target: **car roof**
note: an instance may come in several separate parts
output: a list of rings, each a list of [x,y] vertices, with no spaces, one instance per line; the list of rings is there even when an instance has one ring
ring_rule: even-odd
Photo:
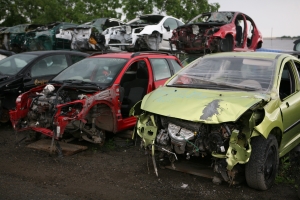
[[[152,58],[157,57],[177,57],[167,52],[158,52],[155,51],[151,52],[138,52],[132,53],[128,52],[124,52],[106,53],[92,54],[91,57],[96,58],[104,57],[109,58],[122,58],[129,59],[135,57],[148,57]]]
[[[203,57],[231,57],[229,56],[238,57],[246,57],[268,59],[276,59],[283,55],[284,56],[293,56],[291,55],[282,53],[266,52],[225,52],[221,53],[209,54]]]
[[[42,55],[55,54],[65,53],[72,54],[79,54],[88,56],[89,54],[82,52],[77,51],[65,50],[49,50],[47,51],[34,51],[19,53],[20,54],[25,54],[38,55],[38,56]]]

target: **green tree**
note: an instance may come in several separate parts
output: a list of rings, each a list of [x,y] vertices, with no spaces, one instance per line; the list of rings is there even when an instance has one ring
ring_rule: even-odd
[[[207,12],[217,11],[221,6],[217,3],[209,4],[207,0],[123,0],[123,10],[128,20],[135,18],[137,15],[155,13],[160,14],[164,14],[176,17],[176,18],[181,19],[185,22],[202,13]]]
[[[122,10],[125,15],[127,20],[130,20],[141,14],[149,14],[153,13],[170,15],[186,21],[204,12],[216,11],[220,7],[218,3],[213,4],[209,4],[207,0],[51,0],[47,1],[43,0],[0,0],[0,22],[2,22],[1,26],[12,26],[25,23],[39,24],[43,24],[61,21],[76,23],[80,24],[97,18],[108,17],[121,18],[121,13],[116,12]]]

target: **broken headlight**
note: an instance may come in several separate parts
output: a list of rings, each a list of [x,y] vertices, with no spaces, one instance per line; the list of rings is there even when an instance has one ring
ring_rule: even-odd
[[[125,28],[126,34],[131,34],[131,33],[132,30],[130,26],[126,26]]]
[[[199,33],[199,26],[195,25],[192,25],[192,30],[194,35],[200,34]]]

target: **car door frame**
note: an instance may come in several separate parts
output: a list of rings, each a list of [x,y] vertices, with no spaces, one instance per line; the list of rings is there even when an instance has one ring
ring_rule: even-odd
[[[300,131],[300,112],[297,112],[295,108],[300,108],[300,95],[299,74],[297,69],[293,61],[290,57],[286,58],[285,58],[281,64],[280,75],[280,80],[278,80],[278,93],[279,91],[279,87],[280,87],[282,72],[283,74],[284,65],[289,62],[292,69],[294,81],[295,86],[294,93],[293,93],[281,100],[280,109],[282,117],[283,132],[282,137],[280,148],[281,155],[282,154],[286,154],[283,152],[288,152],[298,144],[300,143]],[[284,121],[288,119],[290,119],[288,121]]]
[[[145,61],[148,71],[148,85],[146,94],[151,93],[149,92],[153,91],[154,85],[153,80],[152,69],[150,61],[147,57],[138,57],[140,58],[133,59],[126,63],[126,64],[122,70],[121,71],[117,79],[116,79],[114,84],[120,85],[122,78],[127,70],[128,70],[130,66],[136,62],[141,61]],[[122,131],[134,126],[136,122],[137,118],[133,116],[123,117],[118,111],[119,109],[121,112],[121,104],[117,106],[115,105],[114,104],[115,109],[115,113],[119,113],[115,118],[116,122],[116,132]]]

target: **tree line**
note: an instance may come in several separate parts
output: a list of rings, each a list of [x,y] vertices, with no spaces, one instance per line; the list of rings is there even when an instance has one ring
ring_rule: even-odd
[[[219,9],[220,5],[217,3],[208,4],[208,0],[47,0],[49,1],[41,0],[0,0],[0,26],[7,27],[25,23],[38,24],[45,24],[55,22],[68,22],[81,24],[92,20],[93,19],[105,17],[110,18],[116,18],[121,19],[122,15],[125,15],[125,21],[129,21],[139,15],[144,14],[149,14],[153,13],[170,15],[180,19],[185,22],[202,13],[216,11]]]

